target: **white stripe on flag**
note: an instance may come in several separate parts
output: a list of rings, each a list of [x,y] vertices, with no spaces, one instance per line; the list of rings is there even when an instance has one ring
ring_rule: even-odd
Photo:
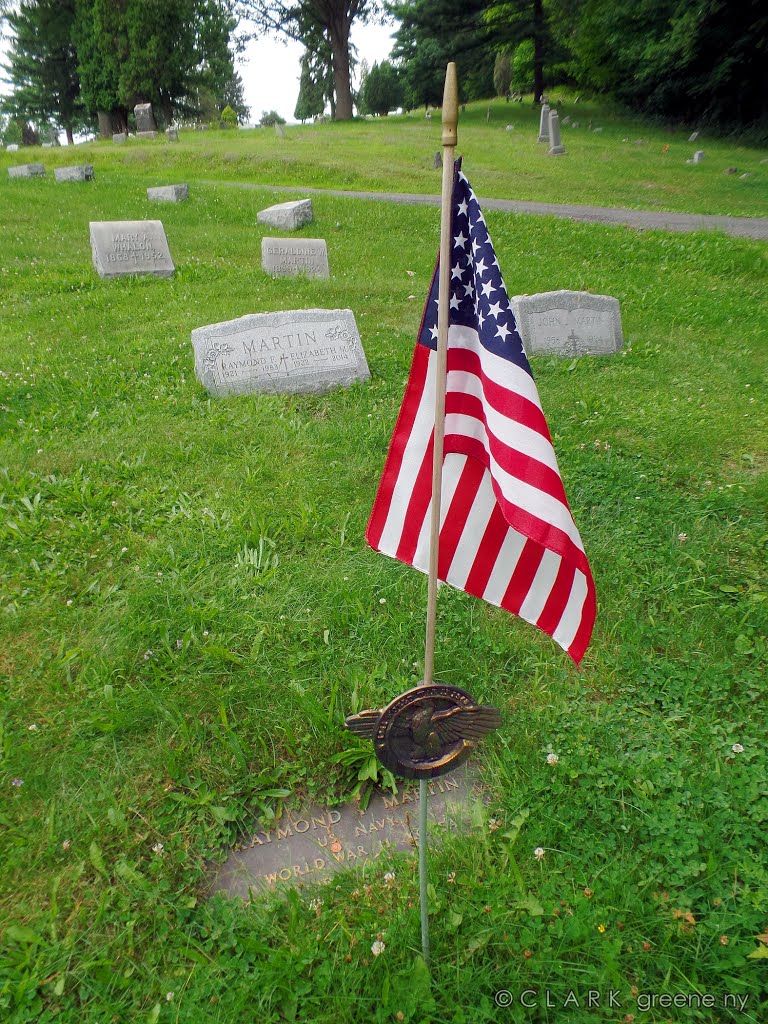
[[[546,550],[542,558],[531,586],[520,608],[519,615],[527,621],[535,624],[542,612],[554,584],[562,560],[561,556],[550,550]]]
[[[557,627],[552,635],[553,639],[567,651],[574,639],[582,621],[582,611],[588,592],[587,580],[584,574],[577,568],[570,595],[563,614]]]
[[[495,562],[489,579],[483,594],[483,599],[499,607],[506,591],[515,568],[526,542],[526,538],[510,528],[505,537]]]
[[[522,396],[539,408],[541,404],[534,380],[529,373],[510,360],[494,355],[481,344],[477,331],[470,327],[455,325],[449,325],[448,346],[471,351],[479,356],[484,374],[500,387],[507,391],[513,392]]]
[[[447,582],[460,589],[464,589],[467,579],[472,568],[491,515],[496,505],[496,499],[493,490],[490,475],[486,470],[483,474],[478,490],[469,512],[454,556],[447,573]]]

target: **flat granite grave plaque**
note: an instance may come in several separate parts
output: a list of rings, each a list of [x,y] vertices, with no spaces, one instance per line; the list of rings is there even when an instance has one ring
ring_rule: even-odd
[[[528,355],[555,355],[567,357],[611,354],[621,350],[623,342],[619,302],[613,297],[573,291],[562,290],[523,296],[513,296],[511,303],[523,344]]]
[[[303,199],[276,204],[258,212],[256,221],[281,230],[295,230],[313,221],[313,208],[311,199]]]
[[[272,829],[255,831],[242,842],[219,867],[212,868],[212,891],[247,898],[251,892],[273,891],[281,888],[328,882],[336,871],[372,864],[386,850],[414,851],[418,842],[418,787],[400,787],[396,794],[377,790],[363,812],[355,803],[332,809],[312,803],[295,812],[285,813]],[[444,832],[469,831],[473,806],[487,799],[487,793],[477,774],[459,770],[428,783],[429,824]]]
[[[188,199],[189,189],[186,184],[155,187],[147,187],[147,198],[152,201],[177,202],[181,202]]]
[[[330,277],[326,243],[324,239],[309,239],[293,240],[270,237],[264,237],[262,241],[262,270],[275,276],[291,276],[303,273],[310,277]]]
[[[307,309],[247,315],[238,319],[195,329],[192,333],[196,376],[212,396],[260,393],[320,393],[338,385],[347,386],[356,381],[369,379],[370,374],[352,310]]]
[[[45,169],[43,163],[31,163],[22,165],[8,166],[8,175],[13,178],[29,178],[39,176],[45,176]]]
[[[55,180],[58,182],[77,181],[89,181],[94,179],[94,169],[92,164],[87,164],[83,165],[75,165],[64,167],[58,167],[54,169]]]
[[[130,274],[150,274],[162,277],[171,276],[175,270],[162,222],[154,220],[130,221],[90,222],[90,237],[94,267],[101,278],[110,278]]]

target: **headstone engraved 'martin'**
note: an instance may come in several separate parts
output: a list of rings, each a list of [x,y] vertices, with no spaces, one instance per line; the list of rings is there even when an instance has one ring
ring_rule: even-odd
[[[605,355],[620,351],[623,343],[619,302],[616,298],[588,293],[564,290],[524,296],[514,296],[511,301],[521,339],[528,355],[555,355],[569,357],[584,355]]]
[[[295,230],[313,221],[313,207],[311,199],[302,199],[274,205],[257,212],[257,222],[281,230]]]
[[[9,166],[8,171],[9,176],[13,178],[45,177],[45,166],[41,163],[30,163],[21,165]]]
[[[319,277],[326,278],[330,277],[326,243],[324,239],[310,239],[306,238],[293,240],[270,237],[264,237],[262,241],[262,270],[275,276],[291,276],[303,273],[310,277]]]
[[[147,188],[147,198],[152,201],[177,202],[181,202],[188,199],[189,189],[186,184],[179,184],[177,185],[150,187]]]
[[[332,808],[311,804],[296,812],[285,814],[272,829],[253,832],[215,871],[212,890],[247,899],[250,892],[272,891],[281,888],[329,881],[334,873],[345,868],[359,868],[374,861],[387,849],[413,851],[418,841],[418,790],[401,787],[396,794],[376,791],[364,812],[354,805]],[[458,770],[428,784],[430,821],[445,831],[469,831],[472,806],[488,797],[481,782],[476,776]]]
[[[90,222],[90,237],[94,267],[102,279],[134,274],[149,274],[162,277],[172,276],[175,269],[162,223],[158,220]]]
[[[78,181],[78,182],[94,180],[94,169],[92,164],[86,164],[84,165],[74,165],[63,167],[54,168],[55,181],[59,182]]]
[[[247,315],[238,319],[195,329],[192,333],[196,376],[212,396],[260,393],[318,393],[339,385],[346,386],[358,380],[367,380],[370,375],[352,310],[308,309]]]

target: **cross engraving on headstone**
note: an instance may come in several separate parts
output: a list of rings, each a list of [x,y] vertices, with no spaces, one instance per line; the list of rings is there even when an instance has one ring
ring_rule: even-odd
[[[572,343],[573,347],[573,354],[575,357],[578,353],[577,345],[578,338],[573,329],[572,329],[571,333],[567,336],[567,340]]]

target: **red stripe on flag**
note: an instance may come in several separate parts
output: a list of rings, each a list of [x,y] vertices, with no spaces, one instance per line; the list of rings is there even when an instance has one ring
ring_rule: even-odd
[[[444,525],[440,532],[438,568],[438,577],[445,581],[470,512],[486,470],[482,464],[473,459],[468,459],[462,470],[450,505],[445,517]]]
[[[596,600],[594,583],[591,574],[587,567],[587,593],[581,615],[581,622],[572,643],[568,649],[568,653],[577,665],[580,662],[590,641],[594,625],[596,612]]]
[[[551,442],[549,430],[541,407],[518,393],[501,386],[484,374],[480,357],[475,351],[451,347],[448,351],[448,371],[459,370],[473,374],[481,380],[485,399],[495,410],[507,417],[523,424],[536,431]]]
[[[571,592],[576,570],[574,564],[562,559],[553,585],[536,625],[551,636],[557,628],[567,605]]]
[[[409,500],[403,522],[403,527],[395,558],[413,565],[420,532],[431,501],[432,493],[432,483],[434,440],[434,431],[432,431]]]
[[[523,603],[528,594],[545,552],[544,547],[528,539],[524,546],[501,603],[502,607],[517,615]]]
[[[392,437],[380,484],[376,496],[366,532],[366,540],[372,548],[377,549],[388,517],[394,489],[399,476],[407,443],[411,435],[423,393],[428,372],[430,351],[418,344],[415,350],[405,394]]]
[[[509,530],[508,525],[498,504],[495,504],[490,517],[480,544],[471,570],[467,578],[464,589],[475,596],[482,598],[487,586],[500,551]]]

